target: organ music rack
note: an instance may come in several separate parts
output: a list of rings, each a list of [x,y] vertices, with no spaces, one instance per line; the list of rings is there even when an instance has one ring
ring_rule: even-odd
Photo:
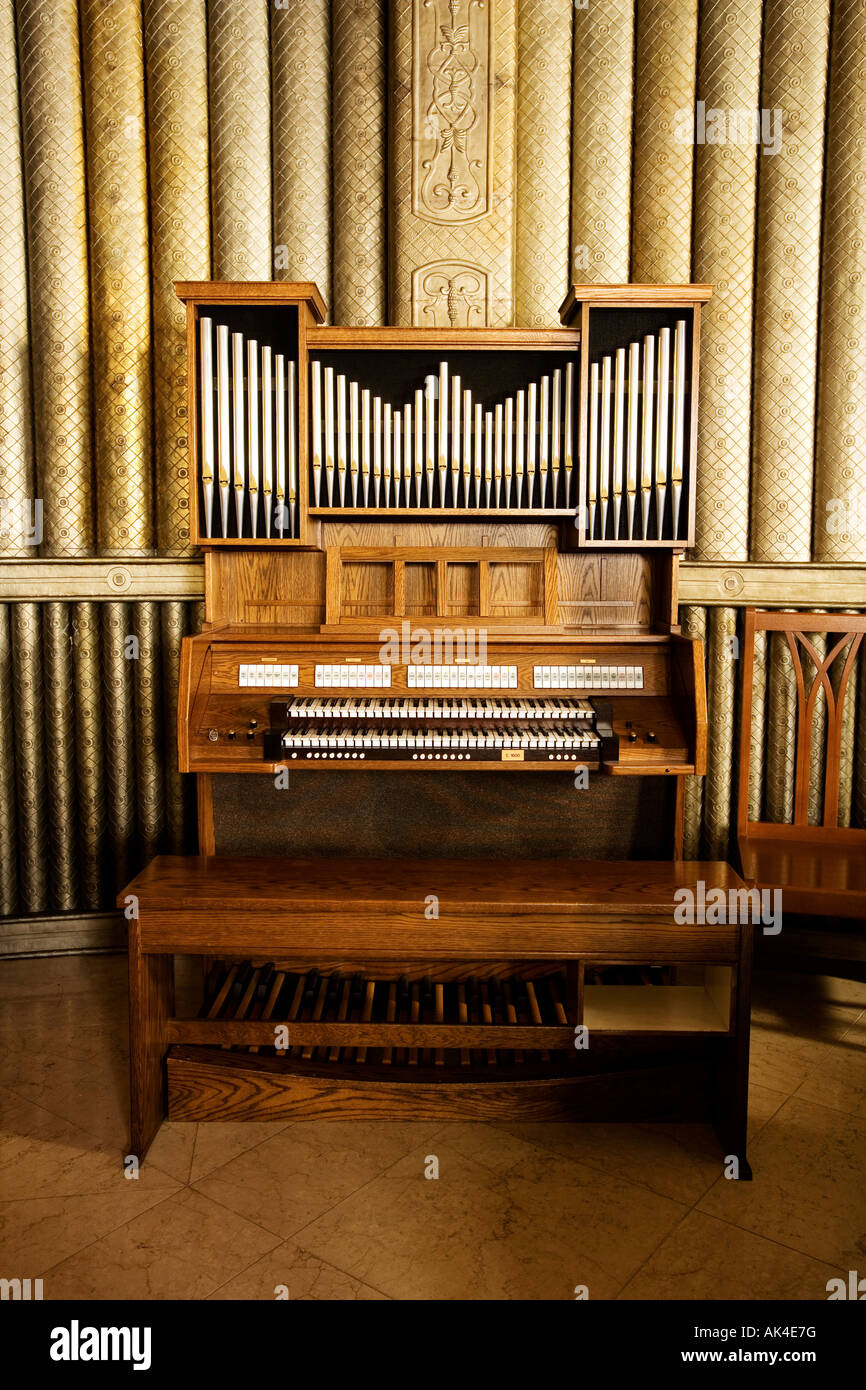
[[[178,718],[179,768],[198,774],[201,860],[158,860],[132,885],[142,916],[132,925],[133,1147],[143,1153],[165,1104],[157,1072],[167,1055],[168,1111],[175,1118],[329,1113],[574,1115],[647,1112],[647,1082],[658,1082],[657,1113],[710,1115],[742,1158],[750,929],[737,927],[721,938],[670,924],[675,886],[696,873],[738,884],[727,865],[680,865],[685,776],[705,771],[706,713],[701,644],[681,636],[677,612],[677,564],[693,535],[699,318],[710,287],[574,287],[555,330],[326,328],[324,304],[313,284],[178,284],[188,315],[191,530],[205,554],[205,624],[182,648]],[[164,957],[186,950],[210,961],[199,1018],[174,1019]],[[520,788],[528,823],[499,837],[482,804],[513,820],[512,774],[534,773]],[[441,932],[423,918],[423,881],[452,904]],[[478,905],[472,871],[486,884],[505,873],[512,893]],[[599,1037],[588,1059],[573,1047],[574,1028],[586,1023]],[[459,923],[484,911],[485,931],[462,937]],[[272,1029],[283,1020],[294,1040],[278,1054]],[[390,799],[398,806],[399,831],[384,832]],[[276,922],[280,890],[298,914]],[[410,930],[406,874],[418,877]],[[371,855],[341,872],[346,848]],[[339,911],[326,885],[343,874]],[[371,881],[382,911],[364,915]],[[544,937],[553,912],[566,934]],[[632,925],[625,945],[617,915]]]

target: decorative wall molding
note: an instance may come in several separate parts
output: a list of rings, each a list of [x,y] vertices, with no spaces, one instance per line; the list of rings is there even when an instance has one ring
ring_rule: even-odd
[[[97,559],[83,560],[0,560],[0,602],[67,600],[193,601],[204,597],[203,562],[195,557],[187,560],[151,558],[140,560]],[[680,602],[685,605],[763,606],[801,608],[866,608],[866,565],[854,564],[781,563],[775,564],[684,561],[680,568]],[[419,269],[418,276],[430,273],[434,267]]]
[[[199,559],[152,559],[23,560],[0,560],[0,601],[98,600],[195,600],[203,597],[203,562]]]
[[[837,565],[782,563],[766,564],[762,563],[686,562],[680,568],[679,598],[682,604],[703,605],[787,607],[798,609],[866,608],[866,565]]]

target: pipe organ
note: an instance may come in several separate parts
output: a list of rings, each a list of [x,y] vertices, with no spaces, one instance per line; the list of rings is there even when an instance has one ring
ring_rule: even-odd
[[[293,1114],[587,1114],[616,1095],[631,1112],[650,1075],[662,1085],[657,1113],[708,1112],[729,1142],[742,1143],[749,929],[672,928],[673,892],[685,873],[738,882],[726,865],[680,865],[684,777],[705,771],[707,727],[701,643],[682,636],[677,619],[678,560],[694,538],[698,328],[709,286],[574,286],[562,306],[560,326],[547,329],[329,328],[315,284],[181,284],[176,288],[188,311],[191,532],[206,553],[204,629],[183,642],[178,717],[179,768],[199,776],[200,860],[156,860],[130,888],[142,906],[133,949],[133,1136],[143,1149],[163,1111],[153,1049],[168,1063],[168,1111],[175,1118]],[[321,827],[349,785],[358,816],[372,816],[383,777],[426,847],[411,863],[382,838],[375,859],[350,860],[352,825]],[[199,1018],[170,1019],[170,1002],[149,957],[186,948],[211,960]],[[473,853],[476,817],[493,803],[509,834],[500,863]],[[263,827],[302,826],[289,855],[248,858]],[[534,858],[514,826],[515,811],[551,826],[546,861]],[[231,858],[220,821],[228,790],[252,818],[234,827]],[[600,1044],[578,1056],[574,1031],[592,1021]],[[581,847],[607,835],[605,858],[584,859]],[[427,890],[441,907],[435,925],[424,914]],[[253,803],[240,792],[250,775],[261,779]],[[442,824],[440,790],[459,811]]]

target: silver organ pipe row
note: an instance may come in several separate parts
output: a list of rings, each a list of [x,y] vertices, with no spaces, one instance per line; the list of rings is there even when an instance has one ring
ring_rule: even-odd
[[[201,500],[205,536],[209,539],[235,536],[245,538],[296,537],[298,533],[298,424],[296,364],[292,358],[203,315],[199,320]],[[234,507],[229,502],[233,491]]]
[[[311,360],[311,472],[313,505],[315,509],[510,510],[520,509],[569,511],[574,505],[574,366],[570,361],[502,399],[482,403],[445,360],[440,362],[436,373],[428,373],[403,406],[349,380],[350,419],[354,419],[352,403],[361,397],[359,488],[350,496],[339,487],[332,493],[316,484],[322,470],[316,460],[329,458],[332,402],[328,382],[332,368]],[[341,383],[345,378],[337,376],[337,475],[341,467]],[[400,470],[386,467],[389,450],[395,461],[393,439],[401,434]],[[355,426],[350,426],[350,472],[355,469]]]
[[[590,364],[589,375],[586,506],[586,536],[589,541],[686,541],[689,518],[681,504],[686,463],[687,373],[688,334],[686,320],[678,320],[673,332],[666,326]]]

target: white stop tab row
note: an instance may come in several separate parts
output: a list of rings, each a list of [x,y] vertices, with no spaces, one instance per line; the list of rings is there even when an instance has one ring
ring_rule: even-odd
[[[298,665],[267,663],[251,663],[249,664],[240,664],[238,670],[238,687],[269,688],[293,688],[298,686]]]
[[[391,688],[391,667],[387,665],[368,665],[360,664],[323,664],[315,666],[315,687],[320,688]]]
[[[407,666],[407,684],[409,689],[518,689],[518,669],[516,665],[451,665],[447,666]]]
[[[533,668],[534,687],[542,689],[573,689],[577,690],[600,689],[643,689],[644,679],[643,666],[611,666],[586,664],[578,666],[537,666]]]

